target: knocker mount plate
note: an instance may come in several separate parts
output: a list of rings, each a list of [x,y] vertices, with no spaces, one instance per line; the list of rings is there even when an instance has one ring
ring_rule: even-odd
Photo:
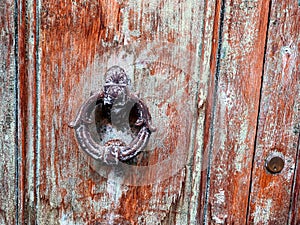
[[[105,73],[105,83],[103,89],[99,92],[93,93],[83,104],[79,110],[75,119],[68,125],[75,129],[76,137],[79,144],[86,153],[94,159],[110,164],[116,164],[120,161],[123,162],[132,159],[145,149],[151,134],[156,130],[151,123],[151,116],[148,108],[144,102],[139,99],[137,95],[130,92],[128,87],[131,82],[123,69],[117,66],[113,66]]]

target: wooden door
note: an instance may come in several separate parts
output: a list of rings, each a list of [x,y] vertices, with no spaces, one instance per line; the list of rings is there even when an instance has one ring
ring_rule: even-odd
[[[0,4],[0,97],[0,153],[1,159],[0,224],[271,224],[300,224],[300,166],[299,153],[300,113],[299,36],[300,31],[299,4],[296,0],[237,1],[157,0],[150,1],[138,0],[26,0],[2,0]],[[104,82],[104,74],[110,67],[116,65],[122,67],[131,79],[131,89],[147,104],[157,131],[152,133],[146,149],[131,162],[111,166],[94,160],[80,149],[73,129],[68,126],[91,91],[102,91]],[[285,163],[279,174],[266,170],[266,162],[275,155]]]

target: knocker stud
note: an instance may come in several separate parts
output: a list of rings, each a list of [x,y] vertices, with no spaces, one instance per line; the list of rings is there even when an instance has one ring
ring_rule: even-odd
[[[130,81],[123,69],[117,66],[113,66],[105,73],[105,83],[102,91],[94,93],[85,101],[79,110],[75,119],[68,125],[75,129],[76,137],[78,142],[81,147],[88,155],[97,160],[110,164],[116,164],[120,161],[123,162],[132,159],[144,150],[152,133],[156,130],[151,123],[151,117],[148,108],[142,100],[140,100],[136,94],[130,93],[129,88]]]

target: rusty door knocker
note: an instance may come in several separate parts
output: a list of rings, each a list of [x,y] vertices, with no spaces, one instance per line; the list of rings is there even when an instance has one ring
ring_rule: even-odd
[[[104,90],[93,94],[84,102],[77,114],[76,119],[69,124],[70,127],[75,129],[76,136],[80,146],[86,153],[96,160],[102,161],[108,164],[116,164],[120,161],[126,161],[133,158],[143,151],[147,144],[151,133],[156,130],[151,123],[151,116],[147,107],[143,101],[139,99],[137,95],[130,92],[128,88],[130,81],[123,69],[117,66],[113,66],[105,73],[105,79]],[[104,136],[106,131],[113,128],[125,133],[131,132],[131,141],[127,142],[118,137],[114,137],[101,144],[94,135],[91,128],[91,124],[96,124],[96,129],[99,135]]]

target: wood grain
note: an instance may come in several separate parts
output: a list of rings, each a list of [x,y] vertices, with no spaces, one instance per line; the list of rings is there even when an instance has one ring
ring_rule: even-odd
[[[41,11],[41,86],[40,105],[41,137],[38,169],[39,177],[39,194],[37,220],[38,224],[165,224],[176,223],[187,224],[189,219],[189,210],[195,214],[195,209],[188,209],[191,190],[189,182],[185,185],[185,174],[192,174],[192,167],[185,167],[194,150],[191,141],[196,132],[193,123],[197,117],[198,83],[206,84],[208,78],[203,76],[203,81],[199,79],[197,52],[199,45],[204,7],[199,1],[194,0],[173,2],[161,0],[147,2],[138,0],[134,1],[52,1],[42,2]],[[130,76],[134,90],[139,92],[151,111],[154,125],[160,128],[151,136],[147,152],[138,158],[138,165],[147,167],[149,171],[143,171],[141,178],[133,173],[134,169],[127,166],[113,169],[92,161],[78,147],[73,131],[67,126],[91,91],[99,90],[103,83],[103,74],[112,65],[122,66]],[[205,108],[198,110],[203,113]],[[205,99],[205,92],[201,98]]]
[[[294,225],[296,225],[300,223],[300,159],[300,146],[299,144],[300,142],[298,142],[298,147],[297,158],[297,163],[295,169],[295,175],[293,187],[292,198],[292,203],[289,214],[289,224]]]
[[[207,88],[202,89],[207,91],[207,99],[203,99],[200,97],[198,105],[198,109],[205,108],[203,113],[200,109],[198,113],[197,132],[195,139],[195,154],[193,164],[194,164],[193,171],[193,176],[198,179],[193,184],[194,189],[192,197],[196,196],[195,205],[195,209],[196,210],[194,221],[195,224],[202,224],[204,220],[206,197],[205,193],[207,182],[207,173],[209,165],[209,143],[211,131],[210,129],[212,120],[213,110],[213,103],[215,83],[215,76],[217,68],[217,54],[219,43],[219,31],[221,11],[221,1],[208,1],[206,4],[206,16],[204,24],[203,47],[201,53],[201,72],[199,72],[209,78],[207,84],[206,82]],[[202,118],[204,118],[204,123],[202,124]]]
[[[287,224],[291,202],[293,181],[295,174],[295,166],[298,159],[296,158],[299,138],[299,133],[300,115],[299,111],[300,99],[299,53],[299,33],[300,29],[299,18],[299,8],[296,1],[285,1],[278,0],[272,1],[268,35],[267,49],[265,58],[264,73],[258,128],[254,161],[254,166],[252,174],[252,183],[250,200],[249,223],[258,224]],[[281,173],[274,175],[268,173],[264,167],[265,160],[272,151],[282,152],[285,160],[285,166]]]
[[[300,211],[299,191],[300,187],[299,142],[300,112],[299,41],[299,8],[296,1],[288,0],[263,1],[231,0],[200,1],[196,0],[156,0],[152,1],[136,0],[72,0],[60,1],[18,0],[16,5],[9,0],[0,3],[0,108],[0,148],[1,164],[0,183],[5,188],[0,189],[0,224],[226,224],[288,224],[298,224]],[[124,68],[131,79],[132,91],[146,102],[152,115],[154,124],[158,129],[150,138],[146,151],[133,162],[112,167],[92,160],[82,151],[77,143],[74,132],[68,125],[85,99],[89,96],[91,91],[101,91],[103,84],[105,71],[114,64]],[[265,158],[274,150],[282,152],[285,157],[285,167],[281,174],[271,175],[264,168]]]
[[[189,202],[188,212],[189,216],[188,224],[203,224],[204,214],[206,177],[209,160],[208,159],[209,150],[208,145],[210,133],[210,126],[212,114],[213,97],[215,80],[215,75],[217,67],[216,61],[217,61],[218,38],[219,34],[218,29],[220,21],[220,17],[221,1],[206,1],[204,5],[204,13],[203,24],[200,48],[199,50],[200,60],[199,66],[201,75],[199,85],[199,97],[197,107],[198,117],[196,123],[196,134],[194,140],[194,150],[193,159],[191,162],[191,175],[187,174],[187,178],[191,178],[186,183],[186,187],[191,186],[190,198],[186,196],[184,199]],[[183,204],[181,208],[186,207]]]
[[[36,219],[37,191],[37,178],[36,168],[37,164],[38,126],[38,93],[37,89],[38,71],[38,30],[39,30],[37,22],[37,1],[28,1],[18,0],[17,5],[18,35],[18,73],[19,77],[18,86],[19,97],[18,102],[18,116],[19,120],[18,125],[18,135],[19,181],[18,216],[20,224],[33,224]]]
[[[220,43],[216,52],[217,56],[216,61],[217,67],[215,73],[215,82],[213,87],[212,124],[208,134],[204,137],[209,139],[205,151],[210,152],[205,160],[210,160],[207,172],[207,182],[202,191],[205,202],[202,208],[204,220],[204,224],[245,224],[247,216],[248,195],[254,146],[256,123],[258,112],[260,87],[263,65],[264,47],[265,43],[267,26],[269,1],[220,1],[217,6],[216,13],[219,13],[220,23],[215,29],[217,29]]]
[[[0,181],[1,185],[0,192],[0,224],[14,224],[16,221],[16,202],[17,198],[16,185],[16,145],[16,87],[15,88],[16,80],[15,45],[14,1],[6,0],[0,2],[0,99],[1,97],[0,106]]]

